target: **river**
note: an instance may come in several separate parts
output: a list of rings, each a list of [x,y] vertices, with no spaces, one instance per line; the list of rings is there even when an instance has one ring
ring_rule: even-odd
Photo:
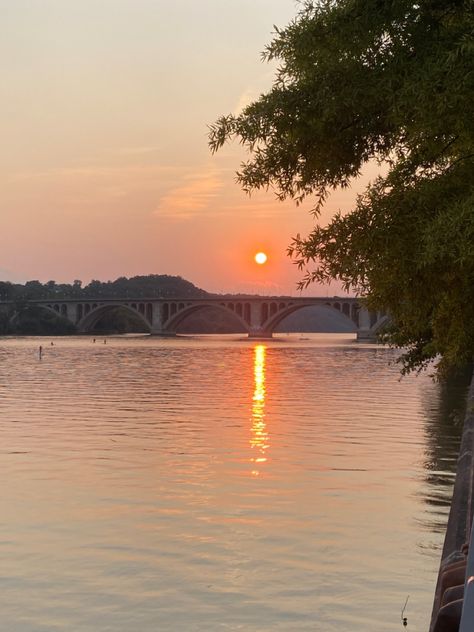
[[[229,336],[182,337],[165,339],[142,337],[83,337],[51,338],[5,338],[0,340],[1,507],[0,522],[0,630],[7,632],[56,632],[247,631],[386,632],[400,629],[403,606],[409,631],[427,632],[461,432],[465,385],[439,386],[426,374],[400,379],[395,350],[355,343],[349,335],[284,335],[264,343]]]

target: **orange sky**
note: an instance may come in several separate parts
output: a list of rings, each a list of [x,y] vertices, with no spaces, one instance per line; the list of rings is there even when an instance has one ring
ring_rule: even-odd
[[[272,67],[260,62],[260,53],[270,39],[274,24],[284,26],[297,13],[294,0],[175,0],[174,4],[160,0],[17,0],[0,4],[0,11],[3,115],[0,119],[3,150],[0,160],[0,280],[33,280],[67,282],[154,273],[179,275],[210,291],[225,292],[294,293],[299,273],[284,253],[294,234],[308,234],[313,221],[307,209],[277,202],[271,193],[247,197],[233,181],[242,155],[238,146],[225,148],[214,157],[207,148],[207,126],[222,114],[236,111],[271,85]],[[356,192],[348,190],[332,199],[326,213],[349,206]],[[270,257],[266,266],[257,266],[252,259],[257,250],[265,250]],[[336,287],[310,289],[310,294],[336,293]]]

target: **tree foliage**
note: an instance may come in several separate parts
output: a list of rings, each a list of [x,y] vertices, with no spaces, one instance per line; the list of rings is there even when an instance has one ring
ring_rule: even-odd
[[[298,16],[284,29],[278,30],[264,53],[265,60],[277,60],[279,64],[272,89],[237,115],[222,116],[210,129],[210,147],[214,151],[236,136],[249,152],[249,160],[241,165],[237,178],[245,190],[273,187],[280,199],[314,196],[316,217],[332,189],[348,186],[369,161],[383,165],[380,176],[366,189],[350,212],[336,214],[327,226],[317,225],[308,237],[296,237],[288,250],[305,274],[300,285],[339,279],[346,287],[366,297],[370,308],[390,310],[393,324],[384,339],[405,349],[402,359],[404,371],[422,368],[438,355],[440,374],[474,357],[474,195],[472,178],[474,162],[474,38],[474,2],[468,0],[324,0],[302,3]]]
[[[22,300],[74,298],[109,298],[122,297],[141,298],[164,297],[170,298],[177,297],[199,297],[209,295],[206,291],[199,288],[192,283],[178,276],[152,274],[132,277],[120,277],[113,281],[103,281],[93,280],[82,288],[82,281],[74,280],[73,284],[58,284],[53,280],[43,284],[37,280],[28,281],[23,285],[0,281],[0,300]]]

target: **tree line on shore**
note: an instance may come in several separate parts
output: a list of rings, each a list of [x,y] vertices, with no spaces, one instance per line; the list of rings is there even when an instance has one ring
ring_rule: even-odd
[[[179,276],[151,274],[131,277],[120,277],[112,281],[105,281],[93,280],[84,287],[81,280],[75,280],[71,283],[57,283],[53,280],[43,283],[37,280],[28,281],[24,284],[0,281],[0,300],[7,301],[22,301],[47,299],[84,298],[104,298],[127,297],[137,298],[148,297],[189,297],[196,298],[210,295],[206,291],[199,288],[192,283]]]

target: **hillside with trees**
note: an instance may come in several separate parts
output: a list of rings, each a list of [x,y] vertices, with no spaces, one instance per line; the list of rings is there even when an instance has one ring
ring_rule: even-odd
[[[24,300],[47,299],[82,298],[110,298],[121,297],[142,298],[165,297],[163,298],[182,297],[195,298],[209,296],[207,292],[197,287],[192,283],[178,276],[164,275],[146,275],[128,278],[120,277],[113,281],[104,281],[93,280],[83,287],[82,281],[76,280],[71,284],[58,284],[53,279],[43,284],[37,280],[28,281],[24,284],[17,284],[0,280],[0,300]]]

